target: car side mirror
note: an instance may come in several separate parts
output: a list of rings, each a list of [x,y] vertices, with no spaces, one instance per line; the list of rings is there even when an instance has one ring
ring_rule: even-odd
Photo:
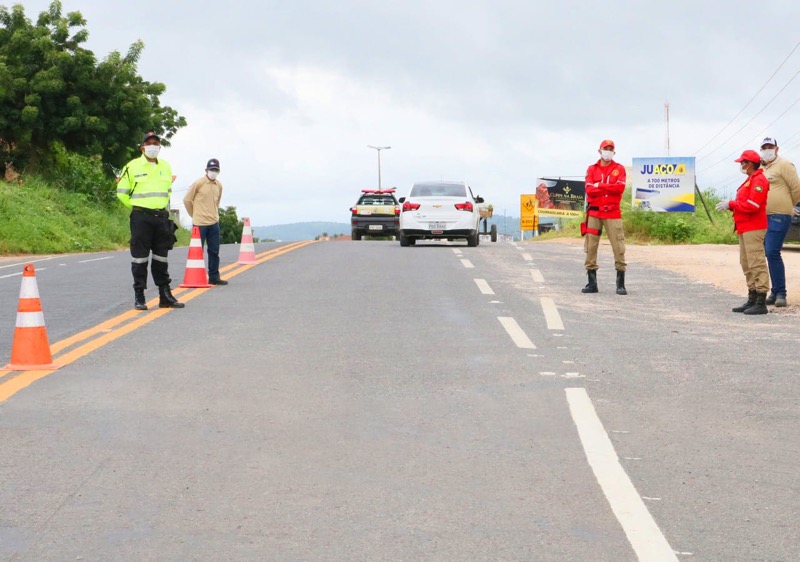
[[[407,197],[400,197],[398,200],[399,203],[401,203],[405,202],[406,198]]]
[[[484,203],[484,199],[480,196],[476,196],[475,200],[476,202],[476,203],[480,204]]]

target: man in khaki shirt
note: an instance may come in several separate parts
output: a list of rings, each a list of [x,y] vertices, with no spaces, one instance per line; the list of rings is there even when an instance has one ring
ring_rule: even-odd
[[[219,285],[227,285],[228,281],[220,279],[219,269],[220,230],[219,217],[219,209],[223,188],[222,184],[217,179],[220,169],[219,161],[213,158],[208,161],[204,176],[194,182],[184,198],[184,205],[187,212],[192,218],[193,225],[199,227],[201,243],[205,247],[207,243],[208,259],[208,280],[210,284]]]
[[[794,165],[789,161],[778,156],[779,149],[777,141],[771,137],[766,137],[761,144],[761,157],[764,168],[764,173],[769,182],[767,209],[768,226],[764,242],[765,250],[771,281],[771,291],[765,303],[779,307],[786,307],[786,289],[785,268],[781,253],[782,247],[791,224],[791,219],[795,205],[800,201],[800,179]]]

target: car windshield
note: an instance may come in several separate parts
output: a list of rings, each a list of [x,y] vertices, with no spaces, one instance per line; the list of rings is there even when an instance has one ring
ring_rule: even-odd
[[[394,200],[391,196],[371,195],[363,196],[358,205],[374,205],[378,206],[385,205],[396,205]]]
[[[410,197],[441,196],[466,197],[466,189],[464,184],[452,183],[431,183],[429,184],[415,184],[411,189]]]

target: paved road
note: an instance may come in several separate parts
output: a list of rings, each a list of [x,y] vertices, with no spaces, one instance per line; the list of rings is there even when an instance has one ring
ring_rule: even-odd
[[[739,301],[724,292],[637,264],[632,250],[627,297],[615,296],[607,246],[599,276],[601,294],[582,295],[581,249],[552,244],[421,245],[404,249],[394,242],[324,242],[300,247],[246,269],[230,269],[231,285],[188,293],[187,309],[136,314],[94,335],[97,349],[75,355],[66,366],[12,393],[0,408],[0,559],[22,560],[800,560],[799,403],[795,371],[797,316],[785,313],[750,319],[727,311]],[[60,257],[35,264],[51,344],[129,312],[132,294],[126,253]],[[0,268],[0,365],[7,363],[20,277],[17,266]],[[181,280],[186,251],[171,254],[173,278]],[[237,247],[223,247],[223,265],[235,262]],[[10,373],[0,378],[2,389],[25,374]],[[261,256],[280,248],[273,244],[256,247]]]

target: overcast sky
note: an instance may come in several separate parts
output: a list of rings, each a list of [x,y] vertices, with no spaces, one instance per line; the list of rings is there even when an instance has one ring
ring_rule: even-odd
[[[719,186],[729,193],[742,181],[734,160],[744,147],[757,149],[765,134],[778,138],[782,155],[800,163],[800,48],[795,52],[752,102],[745,107],[800,41],[800,3],[787,0],[765,2],[674,0],[670,2],[449,0],[359,1],[268,0],[125,2],[118,0],[63,0],[64,12],[79,10],[88,21],[89,47],[101,59],[114,49],[124,53],[137,38],[146,43],[138,71],[147,80],[168,85],[161,102],[178,110],[189,121],[162,153],[177,175],[173,202],[179,204],[189,184],[202,175],[208,157],[218,157],[225,190],[222,205],[233,205],[256,226],[318,220],[345,222],[360,190],[378,187],[377,152],[366,145],[392,146],[381,153],[382,184],[405,195],[415,181],[429,179],[465,180],[495,208],[495,214],[519,215],[519,195],[534,192],[537,176],[583,176],[603,138],[616,140],[618,161],[629,166],[633,157],[666,156],[664,102],[670,103],[670,155],[696,156],[700,188]],[[25,0],[26,15],[34,21],[50,0]],[[712,140],[744,108],[742,114]]]

